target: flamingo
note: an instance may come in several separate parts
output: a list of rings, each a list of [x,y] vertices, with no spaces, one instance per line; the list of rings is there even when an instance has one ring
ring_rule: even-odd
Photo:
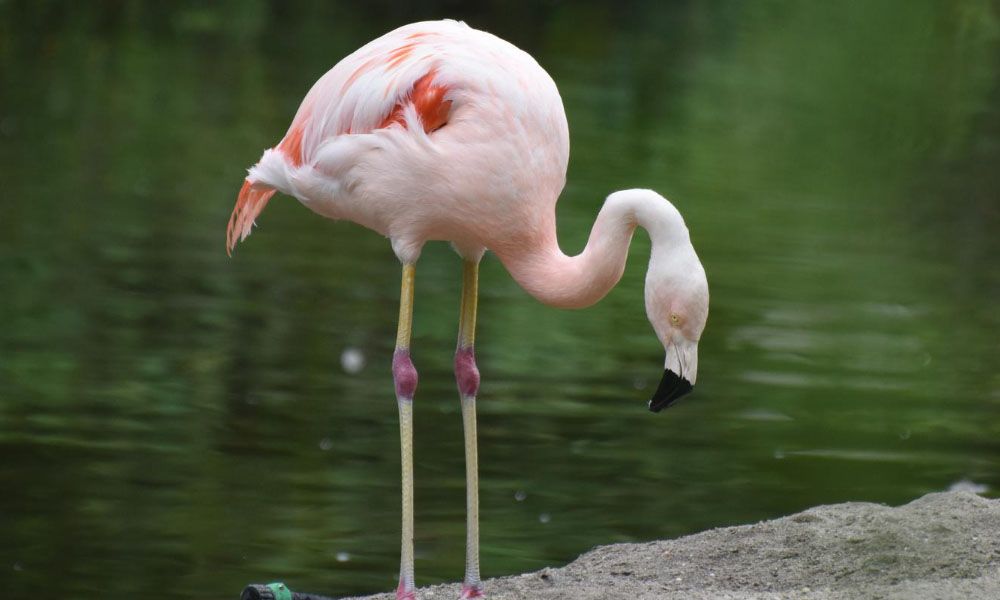
[[[256,219],[276,191],[289,195],[325,218],[352,221],[388,237],[402,267],[400,311],[392,368],[400,424],[402,525],[398,600],[414,600],[412,417],[418,375],[411,358],[410,345],[416,264],[426,241],[449,241],[464,263],[454,371],[460,398],[465,439],[467,536],[463,599],[485,597],[479,567],[477,426],[475,405],[481,379],[474,353],[479,263],[487,249],[496,255],[517,283],[542,303],[561,308],[584,308],[603,298],[622,276],[634,227],[646,228],[651,240],[651,255],[645,283],[645,312],[666,352],[663,376],[648,405],[656,413],[693,389],[697,373],[697,345],[707,320],[709,295],[706,276],[679,210],[661,195],[645,188],[610,193],[598,214],[585,249],[575,257],[563,254],[557,242],[555,205],[565,183],[569,150],[568,125],[557,86],[545,70],[528,54],[500,38],[453,20],[408,24],[375,39],[339,62],[316,82],[304,98],[284,138],[249,169],[227,227],[227,253],[248,236]]]

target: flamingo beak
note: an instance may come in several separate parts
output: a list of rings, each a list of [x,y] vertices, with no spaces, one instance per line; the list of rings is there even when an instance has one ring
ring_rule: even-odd
[[[656,413],[670,406],[693,389],[693,384],[685,378],[678,375],[669,369],[665,369],[663,378],[648,405],[650,411]]]

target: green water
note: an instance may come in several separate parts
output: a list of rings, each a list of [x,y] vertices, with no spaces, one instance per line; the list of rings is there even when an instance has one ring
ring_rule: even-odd
[[[713,301],[694,395],[658,416],[644,408],[662,366],[662,352],[645,318],[641,296],[649,239],[637,235],[623,281],[604,301],[583,312],[560,312],[535,303],[489,255],[483,263],[479,328],[482,557],[485,577],[563,563],[596,544],[656,538],[781,515],[820,503],[859,500],[898,503],[967,480],[995,495],[1000,485],[1000,13],[996,2],[691,2],[668,3],[545,3],[527,8],[488,2],[474,9],[439,2],[422,11],[383,3],[288,3],[0,2],[0,505],[0,585],[8,598],[234,598],[246,582],[284,579],[296,589],[342,594],[394,589],[398,557],[398,430],[389,369],[398,303],[398,265],[385,239],[351,224],[326,222],[286,197],[273,201],[233,260],[224,253],[224,229],[245,169],[280,138],[306,90],[331,64],[369,39],[407,21],[452,15],[507,38],[534,54],[558,82],[566,105],[573,146],[568,185],[559,205],[560,239],[569,252],[581,248],[605,194],[624,187],[653,187],[681,207],[709,276]],[[427,246],[418,269],[413,355],[422,375],[416,403],[416,565],[419,585],[462,578],[464,550],[464,474],[460,412],[451,369],[459,300],[460,261],[444,244]]]

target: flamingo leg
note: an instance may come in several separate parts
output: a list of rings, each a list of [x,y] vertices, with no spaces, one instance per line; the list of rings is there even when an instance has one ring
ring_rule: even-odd
[[[404,264],[402,274],[400,309],[396,343],[393,359],[392,369],[399,412],[401,449],[401,482],[402,522],[400,576],[396,594],[398,600],[415,600],[415,595],[413,539],[414,535],[413,488],[413,426],[412,421],[413,399],[417,383],[417,372],[414,367],[410,355],[410,344],[415,273],[415,266],[411,264]]]
[[[478,294],[478,260],[463,262],[463,283],[458,340],[455,358],[455,373],[461,400],[465,447],[467,490],[467,529],[466,568],[461,595],[461,599],[480,598],[485,596],[480,578],[479,557],[478,453],[477,448],[476,400],[480,379],[479,372],[475,361],[474,344]]]

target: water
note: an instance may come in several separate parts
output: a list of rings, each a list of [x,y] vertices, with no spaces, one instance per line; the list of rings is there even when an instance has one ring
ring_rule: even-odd
[[[573,146],[569,184],[559,204],[560,237],[567,251],[581,248],[604,195],[622,187],[651,186],[673,199],[686,216],[710,279],[713,300],[695,395],[658,416],[644,410],[663,359],[640,300],[649,240],[638,235],[623,282],[595,308],[564,313],[536,304],[489,255],[483,263],[479,331],[483,572],[488,577],[564,562],[596,544],[656,538],[781,515],[816,504],[853,500],[897,503],[960,483],[995,495],[1000,487],[1000,200],[1000,18],[994,2],[803,3],[543,4],[532,8],[478,7],[461,16],[530,50],[557,80],[567,106]],[[7,3],[0,4],[0,477],[0,580],[9,597],[232,598],[246,582],[283,579],[297,589],[343,594],[392,589],[398,564],[398,432],[389,369],[398,299],[398,266],[385,239],[347,223],[330,224],[285,197],[271,202],[256,232],[231,261],[223,252],[224,228],[244,169],[281,136],[307,87],[342,55],[397,24],[454,11],[300,4]],[[464,477],[459,406],[450,369],[458,311],[460,261],[444,244],[428,246],[419,265],[413,346],[421,380],[416,407],[417,576],[419,585],[461,578],[464,548]]]

